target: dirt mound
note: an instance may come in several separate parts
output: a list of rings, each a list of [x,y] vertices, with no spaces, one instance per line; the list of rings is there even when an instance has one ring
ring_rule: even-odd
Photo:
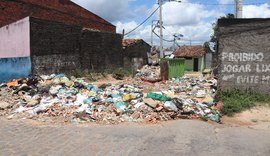
[[[233,117],[229,117],[225,116],[222,118],[222,123],[223,123],[230,126],[249,126],[250,128],[259,129],[270,129],[270,104],[264,104],[260,106],[258,106],[249,110],[247,110],[241,113],[237,114]]]

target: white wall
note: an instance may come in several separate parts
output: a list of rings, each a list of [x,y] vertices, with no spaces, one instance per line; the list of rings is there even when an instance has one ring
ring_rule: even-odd
[[[0,58],[6,58],[25,57],[29,57],[30,55],[30,24],[29,17],[26,17],[26,18],[10,24],[1,28],[0,29]]]

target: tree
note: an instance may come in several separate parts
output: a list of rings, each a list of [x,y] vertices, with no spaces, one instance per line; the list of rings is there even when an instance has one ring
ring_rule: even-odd
[[[218,29],[217,20],[216,22],[212,24],[213,26],[213,31],[214,29],[213,33],[214,31],[213,35],[211,35],[210,43],[211,42],[216,42],[217,40]],[[225,16],[223,16],[218,19],[234,19],[235,17],[235,15],[230,13],[229,13]]]
[[[217,43],[218,27],[217,21],[211,25],[213,25],[213,34],[212,34],[209,42],[207,42],[204,43],[204,47],[208,49],[210,49],[209,45],[211,45],[208,43],[211,42]],[[230,13],[229,13],[225,16],[223,16],[218,19],[234,19],[235,17],[235,15]],[[215,51],[217,47],[217,46],[215,43],[214,48]]]

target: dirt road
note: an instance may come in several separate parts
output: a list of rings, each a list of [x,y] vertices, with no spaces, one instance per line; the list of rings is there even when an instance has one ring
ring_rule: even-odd
[[[258,130],[246,127],[231,127],[223,125],[214,124],[214,125],[205,122],[193,120],[180,120],[154,125],[127,124],[104,126],[94,124],[84,125],[71,124],[67,125],[42,125],[23,120],[21,121],[9,121],[5,119],[0,119],[0,155],[101,155],[99,156],[108,155],[163,155],[222,155],[227,156],[231,155],[244,156],[254,155],[263,156],[269,156],[270,152],[270,130]]]

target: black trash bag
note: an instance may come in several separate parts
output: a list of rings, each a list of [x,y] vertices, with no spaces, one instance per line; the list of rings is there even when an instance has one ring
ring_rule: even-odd
[[[175,98],[173,99],[172,100],[172,101],[176,106],[178,109],[183,110],[183,103],[181,99]]]

